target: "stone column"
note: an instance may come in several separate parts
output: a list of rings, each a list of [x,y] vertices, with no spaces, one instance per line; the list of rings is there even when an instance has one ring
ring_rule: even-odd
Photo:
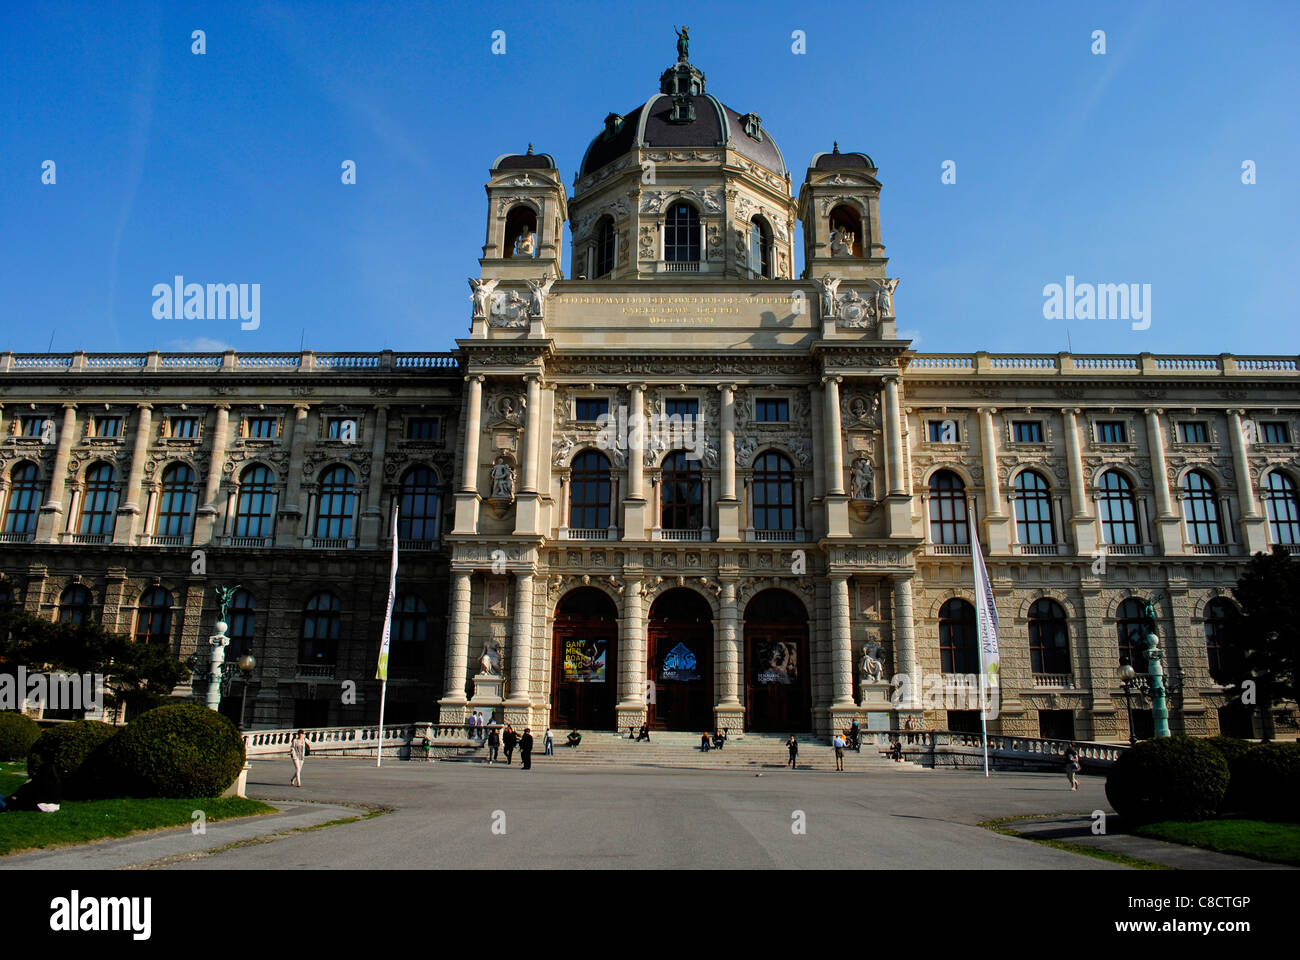
[[[294,404],[294,420],[291,428],[289,464],[287,470],[284,502],[279,511],[279,520],[276,530],[276,546],[297,547],[300,534],[303,511],[299,504],[302,488],[302,474],[305,451],[309,404]]]
[[[137,404],[138,415],[133,442],[132,458],[126,486],[123,492],[125,502],[119,507],[115,525],[113,543],[119,545],[133,544],[145,518],[140,506],[140,498],[145,462],[147,458],[151,423],[151,405],[147,403]]]
[[[736,601],[736,580],[727,578],[721,580],[719,635],[716,659],[719,697],[715,712],[718,726],[740,729],[743,725],[743,708],[739,696],[743,666],[738,631]]]
[[[480,500],[478,487],[483,375],[474,375],[466,378],[467,388],[465,420],[465,430],[462,445],[462,472],[459,488],[455,494],[456,506],[453,534],[476,534]]]
[[[383,515],[382,496],[388,425],[388,405],[376,405],[375,411],[371,466],[365,506],[362,515],[360,527],[360,547],[365,548],[377,548],[382,538],[391,533],[391,520]]]
[[[1067,453],[1072,505],[1072,515],[1070,521],[1076,552],[1081,556],[1093,554],[1097,546],[1096,528],[1093,522],[1091,503],[1087,491],[1076,417],[1080,410],[1076,408],[1065,408],[1061,410]]]
[[[451,602],[448,650],[444,697],[439,701],[441,722],[456,723],[463,720],[467,701],[466,692],[471,601],[471,574],[467,571],[453,571],[451,579]]]
[[[619,666],[619,701],[616,707],[616,723],[618,729],[640,725],[646,718],[645,690],[646,676],[645,622],[643,613],[642,580],[638,577],[626,577],[623,595],[623,608],[621,646],[618,656]]]
[[[893,593],[894,673],[905,677],[897,712],[919,714],[921,710],[922,677],[916,648],[912,582],[911,575],[894,577]]]
[[[1164,440],[1160,417],[1162,410],[1148,407],[1144,412],[1146,416],[1148,450],[1152,468],[1152,484],[1156,495],[1157,517],[1157,527],[1160,549],[1167,554],[1179,554],[1183,552],[1183,542],[1181,520],[1173,504],[1170,489],[1164,447]]]
[[[208,473],[205,483],[202,502],[197,512],[193,542],[197,546],[211,543],[221,534],[223,525],[219,520],[221,513],[219,494],[229,437],[229,404],[219,403],[213,405],[217,413],[213,431]]]
[[[740,539],[740,504],[736,494],[735,409],[734,398],[735,384],[722,384],[717,387],[721,393],[720,402],[721,440],[720,463],[721,495],[718,502],[718,521],[717,540],[721,542],[734,542]]]
[[[1243,409],[1228,410],[1230,436],[1240,509],[1242,540],[1249,554],[1268,551],[1267,518],[1263,516],[1254,492],[1242,422]]]
[[[998,470],[998,443],[993,418],[996,408],[979,408],[985,494],[987,505],[985,521],[987,529],[986,540],[990,554],[1010,554],[1011,530],[1010,517],[1003,499]]]
[[[848,577],[842,574],[832,574],[830,578],[831,648],[831,684],[833,700],[831,706],[832,716],[840,708],[851,709],[855,707],[852,691],[852,658],[850,601]]]
[[[899,404],[898,377],[892,376],[885,379],[885,397],[884,402],[887,457],[887,464],[888,491],[890,495],[906,495],[904,461],[901,421],[901,414]]]
[[[515,535],[541,535],[540,522],[540,494],[538,490],[540,435],[542,427],[542,409],[540,373],[529,373],[526,377],[527,401],[522,480],[516,499]]]
[[[648,439],[643,404],[644,384],[634,383],[629,385],[630,402],[628,414],[629,447],[627,452],[628,462],[628,500],[644,500],[644,459],[643,455]]]
[[[66,477],[71,447],[75,438],[76,424],[76,404],[68,403],[63,406],[62,424],[58,435],[54,462],[51,469],[47,501],[42,505],[35,542],[46,543],[58,542],[64,511],[63,502],[66,490]]]
[[[514,617],[510,664],[510,687],[507,705],[526,712],[530,705],[531,673],[533,638],[533,600],[534,574],[528,571],[522,571],[515,574],[516,583]],[[529,722],[530,717],[524,716],[522,722]]]
[[[848,497],[844,495],[843,442],[841,423],[839,384],[842,378],[837,376],[827,376],[822,379],[824,390],[823,417],[823,441],[825,445],[826,485],[825,512],[827,537],[849,537]]]

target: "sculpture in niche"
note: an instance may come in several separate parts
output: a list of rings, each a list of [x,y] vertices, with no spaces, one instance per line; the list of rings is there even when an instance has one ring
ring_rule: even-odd
[[[830,276],[823,278],[819,278],[817,282],[821,288],[822,318],[831,318],[836,316],[836,307],[837,303],[836,292],[841,281],[840,278]]]
[[[495,279],[483,280],[470,277],[468,281],[472,290],[471,298],[473,303],[473,319],[483,319],[487,317],[491,304],[493,292],[500,280]]]
[[[863,456],[855,460],[851,469],[851,495],[854,500],[872,500],[872,483],[874,471],[870,458]]]
[[[514,250],[514,255],[519,256],[531,257],[534,255],[535,243],[535,235],[526,224],[522,232],[516,240]]]
[[[864,653],[860,665],[861,681],[866,682],[884,682],[884,650],[878,639],[873,635],[868,637],[864,649]]]
[[[501,676],[500,642],[493,639],[484,640],[483,650],[480,659],[480,675],[493,676]]]
[[[512,500],[514,496],[515,470],[503,457],[498,457],[493,466],[490,473],[492,487],[491,498],[495,499]]]
[[[878,313],[881,318],[894,315],[893,296],[894,291],[901,281],[901,277],[881,280],[878,292]]]
[[[848,227],[842,225],[838,227],[832,222],[830,237],[831,253],[832,257],[853,257],[854,234]]]
[[[879,406],[879,396],[872,394],[870,401],[862,395],[853,396],[849,404],[849,412],[851,419],[860,422],[872,419],[878,410]]]
[[[530,293],[529,302],[529,315],[536,317],[544,316],[545,303],[550,290],[555,281],[554,277],[544,277],[536,281],[527,281]]]

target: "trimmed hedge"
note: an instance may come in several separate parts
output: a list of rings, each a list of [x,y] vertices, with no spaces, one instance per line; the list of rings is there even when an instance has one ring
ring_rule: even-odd
[[[1232,793],[1241,812],[1255,819],[1275,821],[1300,821],[1300,743],[1274,743],[1254,745],[1232,765],[1233,788]]]
[[[1221,804],[1229,783],[1229,767],[1221,752],[1204,740],[1180,736],[1143,741],[1123,752],[1110,770],[1106,784],[1106,796],[1116,812],[1130,825],[1170,820],[1201,820],[1214,816]]]
[[[41,766],[47,762],[53,763],[69,795],[91,795],[95,792],[80,782],[79,772],[94,751],[118,733],[118,728],[103,722],[88,720],[81,720],[70,723],[60,724],[44,731],[31,748],[27,758],[29,775],[34,777]]]
[[[0,760],[9,761],[26,759],[30,749],[42,733],[38,725],[32,718],[18,712],[2,712],[0,716]]]
[[[1237,765],[1254,745],[1250,741],[1226,736],[1216,736],[1205,741],[1220,752],[1229,765],[1229,784],[1219,808],[1220,813],[1238,812],[1242,806],[1237,773]]]
[[[205,707],[194,704],[174,704],[156,708],[140,715],[97,751],[92,763],[100,792],[111,790],[116,795],[183,798],[217,796],[233,783],[242,769],[245,758],[243,739],[234,724],[227,718]]]

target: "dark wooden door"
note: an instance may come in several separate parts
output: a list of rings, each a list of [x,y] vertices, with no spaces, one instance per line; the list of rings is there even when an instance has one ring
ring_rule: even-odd
[[[617,678],[617,629],[616,612],[612,602],[603,594],[588,587],[566,596],[557,609],[553,633],[551,726],[561,729],[613,730],[616,720],[614,708]]]
[[[811,715],[809,691],[808,633],[806,624],[768,624],[747,622],[745,626],[746,648],[745,681],[746,729],[758,732],[808,732],[811,728]]]

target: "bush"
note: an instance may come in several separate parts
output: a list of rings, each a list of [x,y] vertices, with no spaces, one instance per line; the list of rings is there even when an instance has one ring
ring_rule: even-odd
[[[1246,740],[1225,736],[1216,736],[1205,741],[1220,752],[1229,765],[1229,784],[1219,808],[1220,813],[1234,812],[1240,809],[1241,801],[1237,787],[1238,778],[1236,772],[1238,763],[1252,747],[1252,743]]]
[[[1255,819],[1278,821],[1300,821],[1300,743],[1268,743],[1253,746],[1232,766],[1233,796],[1240,811]]]
[[[234,724],[226,717],[195,703],[160,706],[141,715],[99,749],[93,759],[93,771],[100,793],[108,791],[127,796],[184,798],[217,796],[232,784],[242,769],[245,758],[243,739]]]
[[[60,724],[44,731],[31,748],[27,758],[29,775],[34,777],[41,766],[52,761],[69,795],[93,795],[93,791],[80,785],[78,773],[94,751],[117,734],[118,729],[110,724],[89,720],[81,720],[70,723]]]
[[[24,714],[16,712],[2,712],[0,716],[0,761],[25,760],[31,747],[41,734],[38,724],[32,719]]]
[[[1180,735],[1141,742],[1123,752],[1110,771],[1106,785],[1107,799],[1128,825],[1170,820],[1199,820],[1214,816],[1223,800],[1229,781],[1229,767],[1221,752],[1204,740]]]

